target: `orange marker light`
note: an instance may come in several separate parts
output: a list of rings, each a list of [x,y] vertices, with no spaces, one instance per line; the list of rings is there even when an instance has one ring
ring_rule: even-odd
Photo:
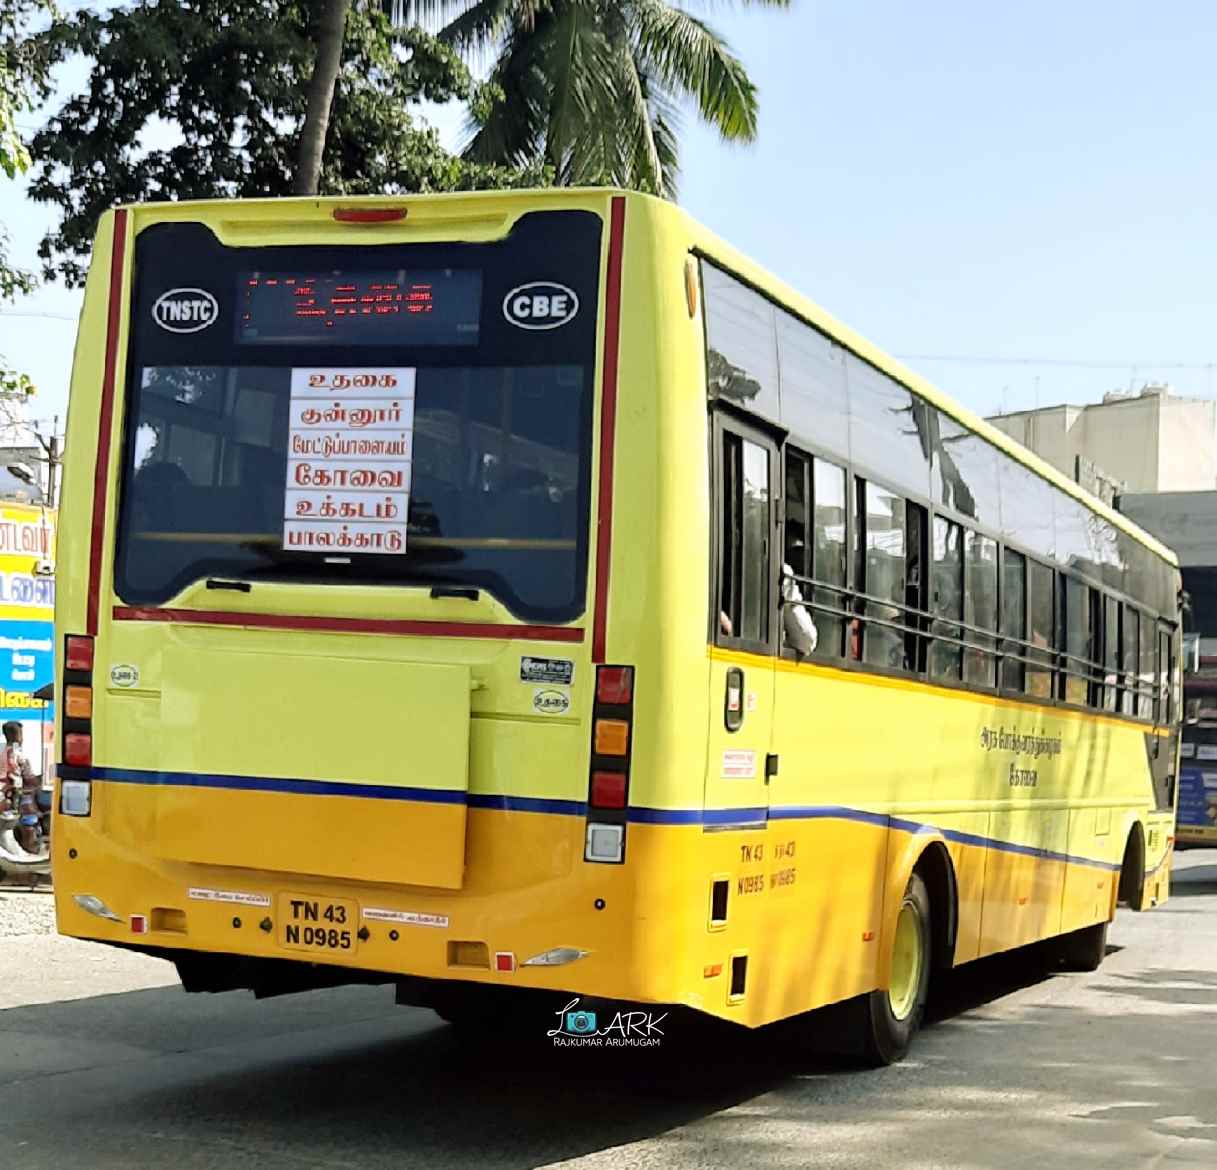
[[[65,714],[71,718],[88,719],[92,714],[92,691],[90,687],[69,685],[65,690]]]
[[[696,317],[699,303],[699,295],[697,273],[697,262],[690,256],[686,261],[685,270],[685,286],[688,312],[691,319]]]
[[[602,719],[596,721],[594,732],[594,750],[596,754],[611,756],[623,756],[627,753],[629,734],[629,724],[622,720]]]

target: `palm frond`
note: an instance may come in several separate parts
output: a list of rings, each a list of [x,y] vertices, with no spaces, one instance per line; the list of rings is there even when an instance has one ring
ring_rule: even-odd
[[[616,100],[613,48],[606,39],[596,4],[581,0],[569,0],[556,8],[551,34],[547,41],[543,71],[548,82],[550,115],[547,129],[546,158],[559,168],[579,147],[579,140],[607,119],[611,123]]]
[[[756,90],[743,65],[720,36],[699,19],[661,0],[630,0],[629,9],[640,54],[659,82],[670,90],[688,95],[695,101],[702,117],[717,128],[725,140],[750,141],[756,137],[757,103]]]
[[[615,177],[616,181],[640,190],[661,196],[666,194],[663,165],[654,136],[651,104],[648,97],[648,77],[636,54],[636,46],[627,42],[618,57],[618,124],[622,140],[624,171]]]
[[[463,150],[464,157],[474,162],[525,165],[535,162],[543,152],[549,113],[548,95],[543,72],[539,67],[543,54],[543,38],[514,29],[508,33],[487,86],[493,96],[476,106],[467,127],[470,135]]]

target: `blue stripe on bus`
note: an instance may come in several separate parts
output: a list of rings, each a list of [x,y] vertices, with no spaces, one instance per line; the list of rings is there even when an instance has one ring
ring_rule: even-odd
[[[91,770],[95,779],[111,782],[173,787],[216,788],[232,790],[282,792],[307,795],[331,795],[444,804],[464,804],[479,809],[575,816],[586,815],[589,806],[583,801],[499,794],[469,793],[457,790],[300,779],[137,770],[100,767]],[[913,834],[940,833],[946,840],[960,844],[1114,871],[1122,869],[1118,864],[1016,843],[865,810],[835,806],[782,806],[729,809],[666,809],[632,806],[627,812],[629,822],[656,825],[690,825],[717,828],[754,828],[769,821],[831,819],[863,823]]]
[[[469,807],[502,811],[534,812],[578,816],[584,815],[587,809],[586,802],[551,798],[540,798],[501,794],[467,793],[467,803]]]
[[[151,771],[105,768],[95,768],[91,770],[95,779],[113,782],[172,787],[212,788],[246,791],[282,792],[312,795],[349,796],[402,801],[420,801],[450,804],[463,804],[467,796],[463,791],[329,781],[233,775]]]

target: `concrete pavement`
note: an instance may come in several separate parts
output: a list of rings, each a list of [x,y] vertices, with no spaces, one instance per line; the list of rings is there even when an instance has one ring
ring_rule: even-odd
[[[550,1020],[538,1020],[537,1039],[467,1043],[429,1012],[393,1007],[388,989],[343,989],[257,1003],[248,995],[185,996],[165,964],[62,939],[0,941],[0,1002],[39,1001],[0,1009],[0,1083],[7,1106],[7,1149],[23,1170],[121,1167],[232,1168],[529,1167],[547,1165],[614,1168],[797,1167],[922,1170],[1217,1168],[1217,852],[1181,854],[1172,901],[1144,916],[1121,912],[1110,938],[1115,949],[1097,974],[1044,977],[1027,964],[998,958],[956,974],[909,1061],[881,1072],[859,1071],[800,1054],[780,1028],[740,1039],[673,1021],[662,1052],[553,1051],[542,1040]]]

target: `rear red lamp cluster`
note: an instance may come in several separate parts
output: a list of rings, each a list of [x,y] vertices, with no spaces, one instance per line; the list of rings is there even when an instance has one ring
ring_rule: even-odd
[[[370,208],[348,207],[339,207],[333,210],[333,217],[337,222],[354,223],[377,223],[396,222],[405,219],[407,215],[407,209],[403,207],[384,207]]]
[[[92,638],[68,635],[65,640],[65,656],[64,665],[66,670],[92,672],[94,665],[94,643]]]
[[[596,809],[623,809],[626,803],[627,777],[625,773],[594,771],[591,779],[590,804]]]
[[[92,728],[93,702],[93,673],[95,662],[95,643],[92,637],[80,635],[67,635],[64,640],[62,661],[63,665],[56,696],[61,700],[61,759],[58,769],[60,811],[63,815],[88,816],[92,808],[91,792],[93,757]]]
[[[633,668],[628,666],[600,667],[597,672],[596,687],[596,702],[605,704],[622,705],[631,703],[633,684]]]
[[[585,840],[585,861],[618,864],[624,861],[626,825],[628,818],[630,766],[633,736],[632,720],[635,675],[633,666],[605,665],[597,667],[592,718],[592,735],[587,824]]]
[[[64,762],[73,767],[89,767],[92,763],[92,747],[90,734],[76,733],[67,733],[64,737]]]

